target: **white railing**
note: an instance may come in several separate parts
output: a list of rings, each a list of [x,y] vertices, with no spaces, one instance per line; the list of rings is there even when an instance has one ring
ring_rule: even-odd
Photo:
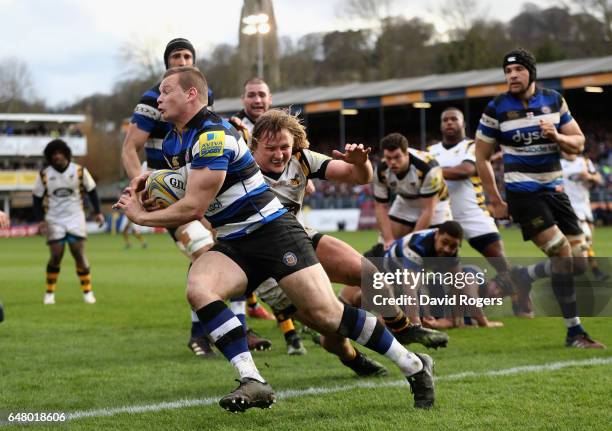
[[[55,137],[49,136],[30,136],[0,135],[0,156],[42,156],[45,147]],[[66,142],[71,149],[73,156],[84,156],[87,152],[87,141],[85,137],[61,136],[60,138]]]

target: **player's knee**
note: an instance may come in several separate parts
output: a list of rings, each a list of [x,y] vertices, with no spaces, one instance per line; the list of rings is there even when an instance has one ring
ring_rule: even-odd
[[[340,317],[332,310],[327,307],[312,307],[308,309],[303,309],[306,318],[311,322],[315,323],[319,332],[323,332],[332,333],[337,330],[339,325]]]
[[[561,231],[557,230],[553,237],[543,245],[539,248],[548,256],[551,257],[557,257],[562,256],[569,255],[570,247],[570,243]]]

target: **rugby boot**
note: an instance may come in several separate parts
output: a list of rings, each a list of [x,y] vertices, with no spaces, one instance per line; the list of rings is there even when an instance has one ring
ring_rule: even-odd
[[[605,345],[593,339],[585,332],[574,336],[566,336],[566,347],[578,348],[585,349],[605,349],[606,347]]]
[[[380,363],[368,357],[363,353],[356,349],[356,357],[352,360],[349,361],[341,360],[344,365],[350,368],[360,377],[382,377],[388,375],[388,370]]]
[[[193,352],[197,357],[204,358],[214,357],[217,355],[213,350],[210,342],[206,336],[202,336],[198,337],[193,337],[188,341],[188,346]]]
[[[276,317],[262,306],[258,304],[254,307],[247,307],[247,313],[249,317],[259,319],[276,321]]]
[[[251,329],[249,328],[246,332],[247,341],[249,350],[266,350],[270,349],[272,345],[271,341],[261,337],[261,336]]]
[[[226,410],[234,413],[243,412],[252,407],[265,408],[271,408],[272,404],[276,402],[276,397],[271,387],[268,383],[263,383],[255,379],[246,377],[236,381],[240,383],[238,387],[229,394],[225,396],[219,401],[219,405]]]
[[[304,347],[301,339],[296,332],[286,340],[287,346],[287,355],[305,355],[307,352],[306,348]]]
[[[428,348],[446,347],[449,340],[449,336],[446,333],[432,329],[426,328],[421,325],[415,324],[411,324],[397,332],[393,332],[393,334],[400,343],[406,345],[413,343],[418,343]]]
[[[415,353],[421,360],[423,364],[423,369],[414,375],[406,377],[414,397],[414,408],[429,409],[433,407],[435,399],[434,378],[433,372],[434,366],[434,361],[429,355],[421,353]]]

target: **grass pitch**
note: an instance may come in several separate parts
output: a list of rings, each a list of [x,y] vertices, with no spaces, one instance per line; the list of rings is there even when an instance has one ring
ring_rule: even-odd
[[[581,351],[564,348],[564,328],[560,318],[537,318],[531,321],[505,317],[505,328],[451,330],[449,348],[430,352],[436,361],[438,399],[433,411],[414,411],[408,386],[400,384],[402,377],[386,358],[370,354],[390,368],[389,378],[361,381],[332,356],[306,339],[307,356],[287,357],[282,336],[273,323],[249,320],[253,328],[274,342],[273,350],[253,354],[261,372],[278,392],[285,396],[270,410],[253,409],[242,415],[230,415],[218,407],[215,400],[234,388],[236,374],[224,358],[197,360],[187,348],[191,315],[183,295],[187,262],[164,235],[148,235],[149,249],[124,250],[120,237],[90,236],[87,246],[98,304],[84,305],[71,255],[65,254],[54,306],[42,306],[47,249],[42,238],[0,239],[0,297],[5,307],[6,321],[0,324],[0,417],[12,412],[68,412],[82,416],[63,425],[71,429],[181,429],[218,429],[223,430],[264,428],[279,430],[314,429],[450,429],[609,429],[612,419],[612,353],[608,351]],[[522,242],[517,230],[502,231],[509,256],[542,256],[534,246]],[[612,318],[587,318],[582,320],[592,336],[612,347]],[[338,234],[362,252],[376,240],[374,231]],[[596,250],[599,256],[612,256],[612,229],[597,229]],[[60,424],[39,424],[36,429],[56,429]],[[462,255],[476,256],[466,243]],[[143,407],[132,412],[116,410],[125,407]],[[506,374],[485,374],[503,368]],[[541,366],[530,369],[516,368],[530,365]]]

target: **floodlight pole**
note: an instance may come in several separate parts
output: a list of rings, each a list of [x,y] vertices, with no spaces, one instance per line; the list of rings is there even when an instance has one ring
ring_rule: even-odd
[[[264,60],[263,55],[264,57],[263,40],[263,33],[259,31],[257,33],[257,38],[258,60],[258,76],[262,79],[264,79]]]

